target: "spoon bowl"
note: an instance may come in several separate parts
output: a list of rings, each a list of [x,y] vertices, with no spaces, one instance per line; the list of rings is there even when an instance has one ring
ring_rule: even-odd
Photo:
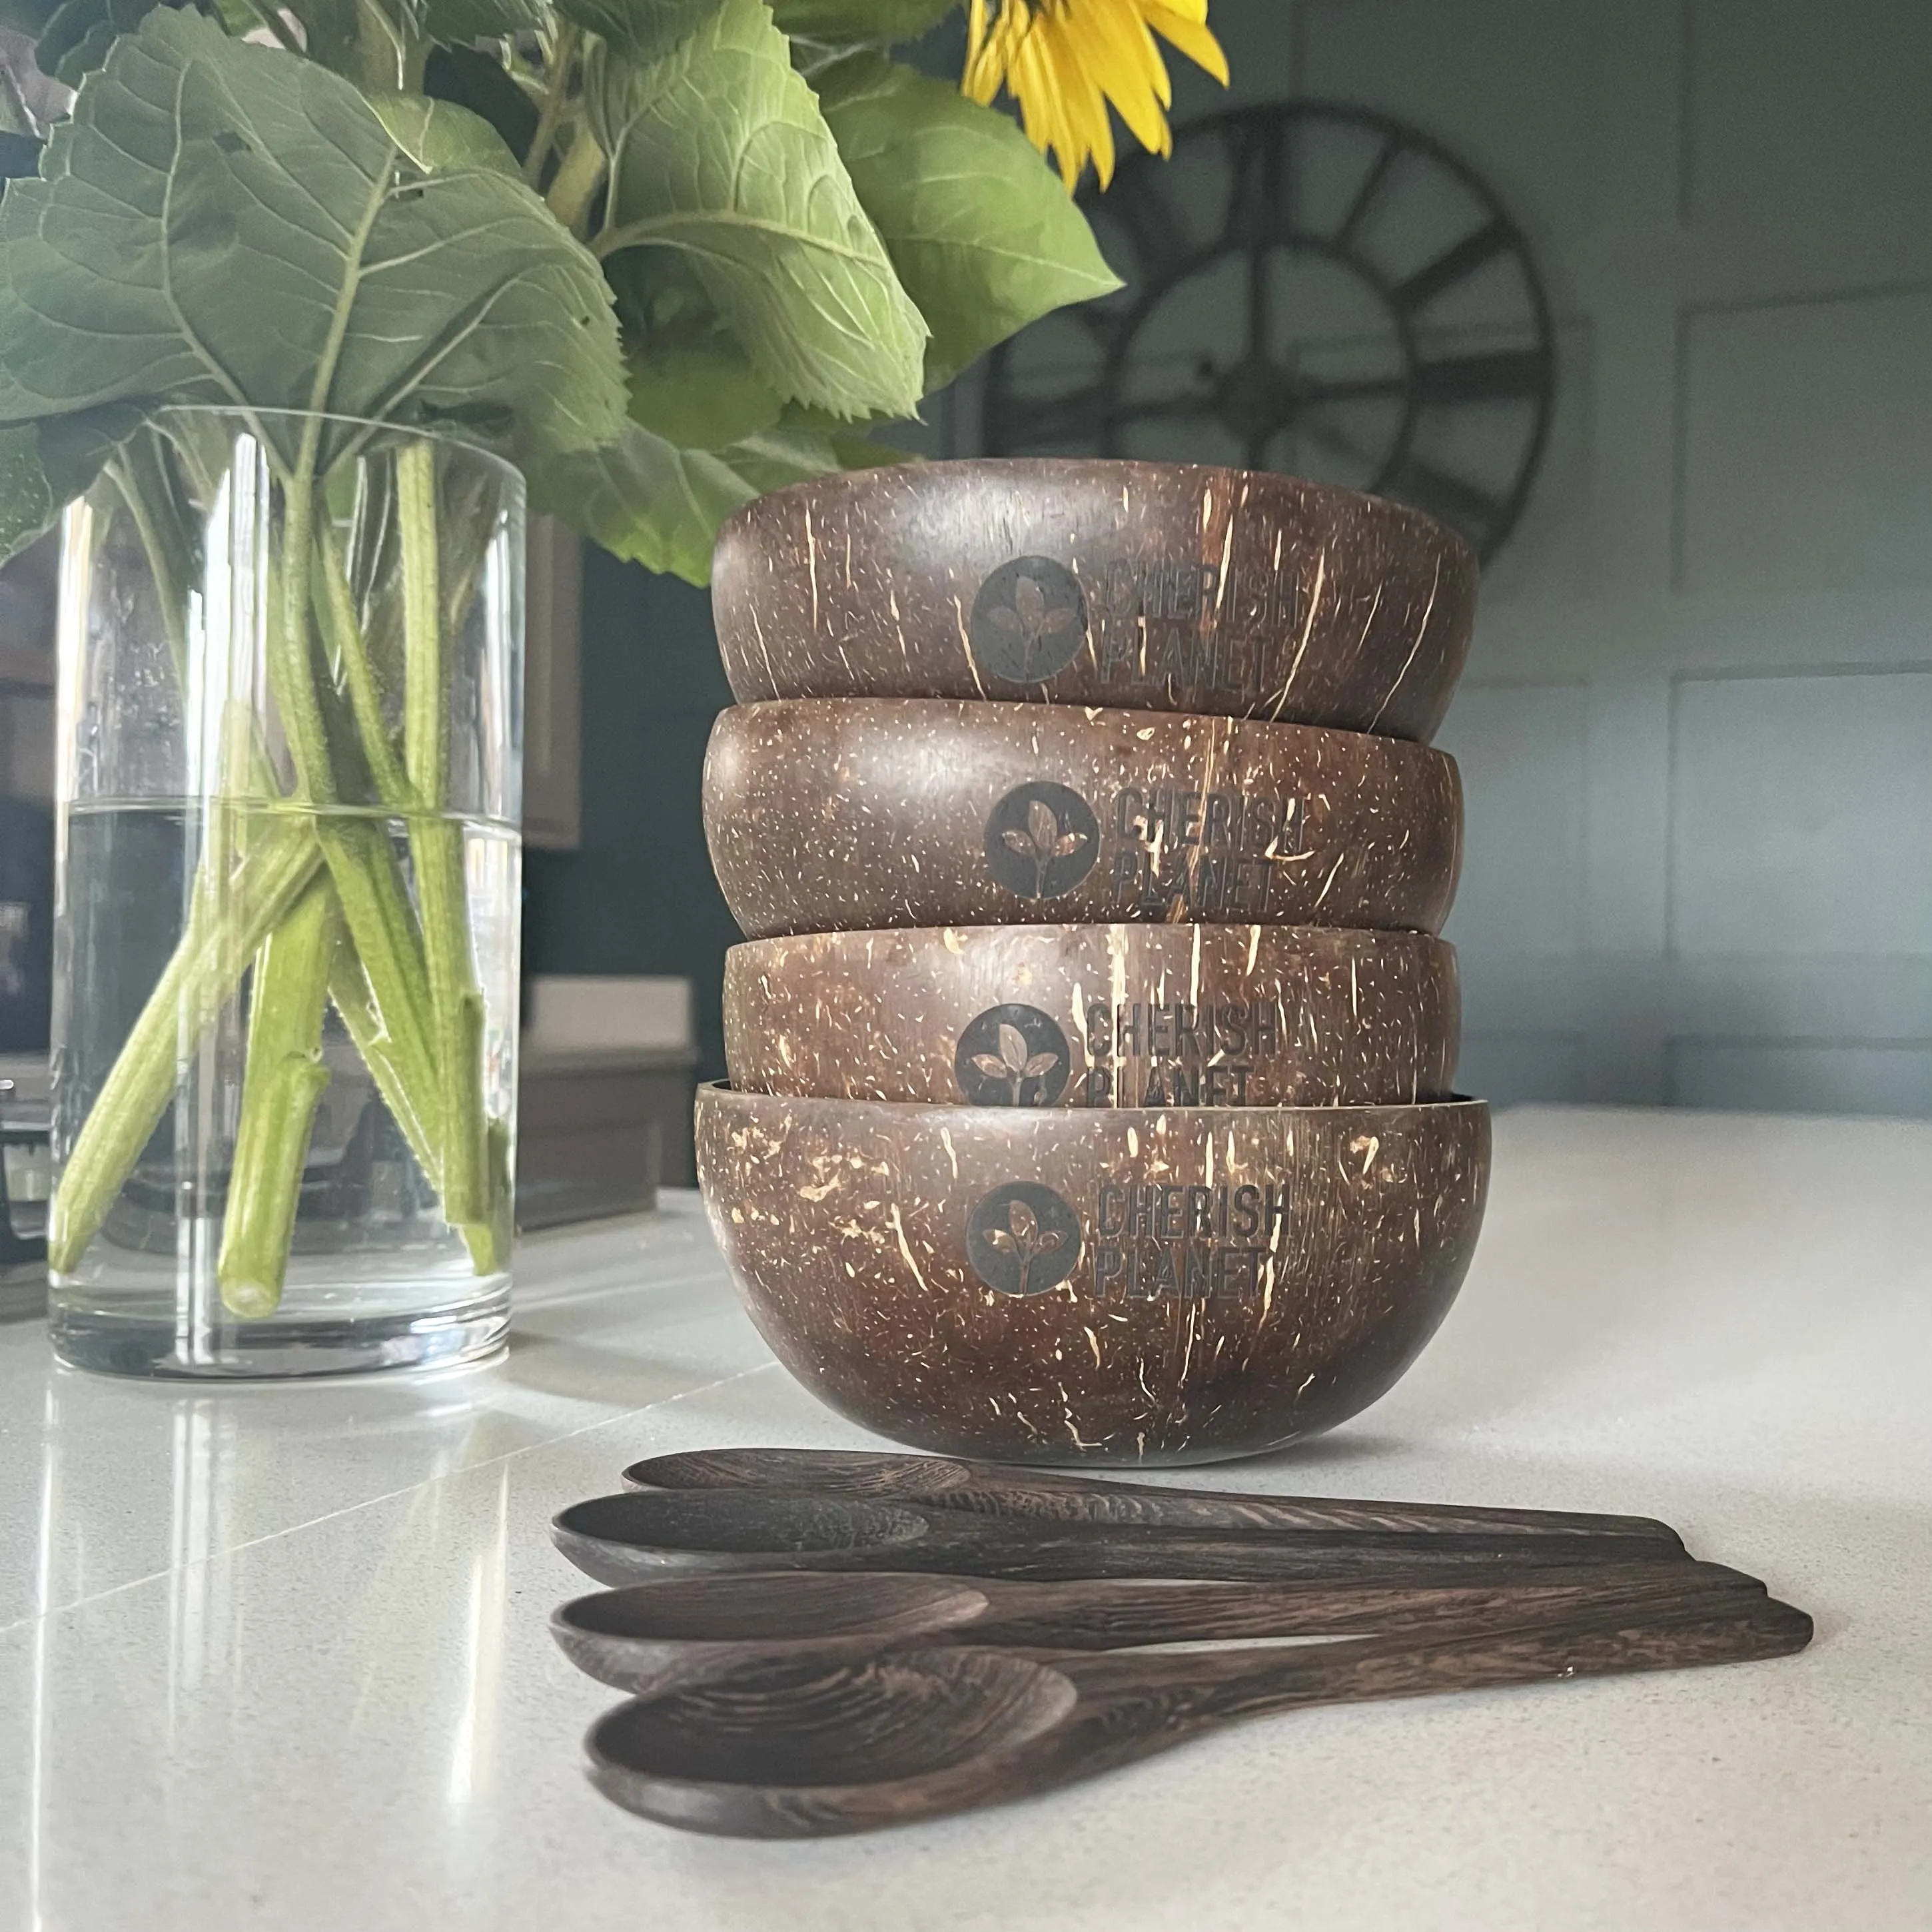
[[[870,1652],[934,1638],[956,1626],[971,1626],[988,1606],[984,1591],[966,1579],[893,1574],[862,1575],[782,1571],[764,1575],[677,1577],[580,1598],[554,1612],[550,1626],[560,1648],[585,1674],[637,1695],[704,1681],[767,1659]]]
[[[1035,1738],[1066,1718],[1078,1699],[1074,1686],[1062,1673],[1018,1653],[976,1647],[911,1648],[853,1660],[777,1662],[734,1676],[727,1684],[628,1704],[598,1728],[607,1748],[660,1778],[728,1784],[743,1779],[748,1746],[754,1750],[761,1782],[779,1786],[865,1784],[921,1778]]]
[[[553,1538],[566,1556],[601,1582],[619,1585],[675,1570],[739,1571],[772,1565],[835,1570],[862,1561],[881,1568],[878,1558],[926,1538],[928,1522],[915,1510],[850,1500],[762,1495],[730,1497],[667,1492],[648,1495],[632,1492],[589,1499],[566,1509],[553,1520]]]

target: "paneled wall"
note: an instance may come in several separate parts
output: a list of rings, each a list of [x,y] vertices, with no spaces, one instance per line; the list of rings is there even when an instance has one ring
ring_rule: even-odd
[[[1468,872],[1450,932],[1462,950],[1468,1004],[1464,1083],[1501,1099],[1611,1099],[1712,1106],[1932,1114],[1932,8],[1901,0],[1214,0],[1241,96],[1330,95],[1382,108],[1438,135],[1484,172],[1532,237],[1560,320],[1561,396],[1550,448],[1528,514],[1488,578],[1470,673],[1441,740],[1462,762],[1469,800]]]

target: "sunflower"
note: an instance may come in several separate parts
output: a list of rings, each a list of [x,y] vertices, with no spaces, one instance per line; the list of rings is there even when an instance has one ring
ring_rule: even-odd
[[[1170,82],[1156,34],[1226,85],[1229,74],[1223,51],[1207,26],[1208,0],[969,0],[969,44],[962,88],[971,99],[989,104],[1004,84],[1018,102],[1025,135],[1043,154],[1052,148],[1070,193],[1090,157],[1103,189],[1114,170],[1114,143],[1108,111],[1110,102],[1142,146],[1165,156],[1172,152],[1172,136],[1165,111],[1172,100]]]

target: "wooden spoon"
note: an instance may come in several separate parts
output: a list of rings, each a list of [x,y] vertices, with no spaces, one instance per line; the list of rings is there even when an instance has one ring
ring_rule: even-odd
[[[1026,1578],[1169,1576],[1240,1581],[1373,1576],[1378,1572],[1449,1568],[1467,1581],[1486,1565],[1559,1564],[1585,1560],[1686,1562],[1647,1538],[1486,1535],[1448,1531],[1346,1532],[1183,1529],[1090,1522],[1036,1523],[921,1505],[722,1490],[707,1492],[632,1492],[591,1499],[568,1508],[553,1520],[554,1540],[569,1560],[603,1583],[626,1584],[670,1574],[772,1570],[892,1570]]]
[[[1768,1658],[1801,1649],[1811,1636],[1810,1618],[1768,1597],[1745,1606],[1660,1615],[1653,1608],[1604,1606],[1538,1623],[1506,1616],[1429,1638],[1379,1637],[1282,1649],[1099,1658],[964,1646],[891,1652],[862,1660],[770,1664],[700,1688],[625,1704],[597,1723],[586,1739],[595,1782],[614,1801],[645,1816],[694,1830],[760,1838],[825,1836],[940,1815],[1040,1791],[1146,1756],[1228,1720],[1306,1706]]]
[[[886,1501],[914,1501],[987,1514],[1209,1528],[1378,1529],[1646,1538],[1672,1552],[1683,1550],[1681,1538],[1667,1524],[1648,1517],[1427,1504],[1235,1494],[1120,1483],[964,1459],[907,1454],[728,1447],[662,1455],[634,1463],[622,1473],[626,1484],[640,1490],[702,1490],[748,1489]]]
[[[917,1574],[789,1572],[666,1579],[580,1598],[555,1612],[550,1625],[560,1647],[585,1673],[638,1696],[655,1695],[764,1665],[854,1658],[916,1645],[965,1643],[1101,1651],[1142,1645],[1426,1628],[1511,1612],[1533,1619],[1609,1600],[1654,1602],[1660,1608],[1743,1606],[1766,1598],[1762,1582],[1719,1565],[1684,1562],[1532,1568],[1460,1582],[1436,1569],[1417,1580],[1264,1584],[1080,1580],[1039,1584]]]

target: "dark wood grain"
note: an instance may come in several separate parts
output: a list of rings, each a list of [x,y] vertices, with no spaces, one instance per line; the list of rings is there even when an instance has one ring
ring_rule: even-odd
[[[635,1695],[652,1695],[761,1666],[813,1658],[824,1662],[910,1646],[958,1642],[1103,1651],[1143,1645],[1428,1629],[1513,1610],[1531,1617],[1578,1610],[1612,1596],[1671,1604],[1746,1604],[1766,1594],[1762,1582],[1723,1567],[1666,1559],[1652,1562],[1486,1567],[1475,1581],[1436,1569],[1414,1580],[1265,1583],[1079,1580],[1040,1584],[943,1576],[771,1571],[739,1576],[668,1579],[584,1597],[561,1606],[550,1620],[558,1644],[585,1673]]]
[[[1425,747],[1353,733],[1216,718],[1031,704],[856,699],[779,701],[728,709],[715,723],[703,776],[706,838],[725,902],[746,937],[862,928],[1108,922],[1266,923],[1438,932],[1449,910],[1460,865],[1462,796],[1454,760]]]
[[[713,1232],[753,1319],[779,1359],[814,1393],[872,1432],[929,1450],[1024,1463],[1142,1466],[1220,1460],[1275,1448],[1344,1421],[1385,1393],[1420,1351],[1450,1306],[1475,1249],[1488,1174],[1489,1117],[1478,1102],[1384,1108],[1205,1108],[1166,1110],[938,1108],[746,1094],[706,1088],[697,1096],[697,1164]]]
[[[1168,1576],[1240,1581],[1406,1579],[1437,1570],[1475,1580],[1482,1572],[1593,1562],[1672,1560],[1650,1537],[1490,1534],[1454,1531],[1209,1530],[1084,1522],[1019,1522],[930,1506],[741,1492],[628,1492],[574,1504],[553,1520],[556,1546],[584,1571],[605,1584],[628,1584],[664,1576],[788,1570],[946,1574],[1024,1579]]]
[[[1769,1658],[1802,1648],[1812,1633],[1808,1616],[1770,1598],[1715,1607],[1701,1600],[1669,1608],[1641,1594],[1538,1617],[1513,1607],[1437,1629],[1274,1650],[1222,1651],[1162,1658],[1005,1650],[968,1645],[908,1649],[838,1662],[810,1659],[760,1666],[698,1688],[626,1704],[598,1723],[586,1740],[595,1781],[614,1801],[646,1816],[697,1831],[766,1838],[825,1836],[928,1818],[1038,1792],[1152,1754],[1228,1720],[1312,1706]]]
[[[722,530],[713,566],[712,606],[728,676],[740,701],[776,697],[949,696],[1006,698],[1271,718],[1426,740],[1441,720],[1467,650],[1476,595],[1476,565],[1461,539],[1419,512],[1356,493],[1276,475],[1201,466],[1048,459],[896,466],[829,477],[764,496],[737,512]]]
[[[626,1485],[640,1490],[755,1490],[925,1503],[985,1514],[1068,1520],[1145,1523],[1180,1528],[1430,1530],[1640,1537],[1654,1540],[1666,1552],[1682,1552],[1682,1538],[1666,1522],[1642,1516],[1430,1503],[1248,1494],[1146,1485],[960,1458],[899,1453],[735,1446],[662,1454],[631,1465],[622,1472]]]

